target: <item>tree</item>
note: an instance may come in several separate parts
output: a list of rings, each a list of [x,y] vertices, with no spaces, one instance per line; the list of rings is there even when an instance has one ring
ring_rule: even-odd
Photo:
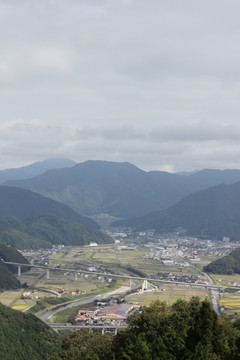
[[[98,332],[94,333],[86,329],[81,329],[83,330],[73,332],[69,335],[66,335],[63,339],[61,347],[62,347],[62,352],[59,354],[51,357],[51,360],[112,360],[113,358],[112,349],[111,351],[113,337],[109,334],[102,335],[102,334]]]

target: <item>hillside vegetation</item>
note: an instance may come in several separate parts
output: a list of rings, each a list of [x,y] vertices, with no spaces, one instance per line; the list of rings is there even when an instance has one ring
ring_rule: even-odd
[[[66,169],[56,169],[31,179],[19,181],[8,181],[6,184],[10,186],[16,186],[28,189],[58,201],[67,205],[81,214],[90,215],[98,213],[106,213],[117,217],[128,218],[138,217],[146,214],[152,211],[164,209],[175,204],[189,194],[202,190],[221,183],[231,184],[240,180],[240,170],[204,170],[187,176],[159,171],[154,171],[146,172],[129,163],[118,163],[102,161],[87,161]]]
[[[165,233],[179,231],[188,235],[221,239],[225,236],[227,236],[236,241],[240,240],[240,183],[229,185],[219,185],[188,196],[173,206],[163,211],[159,211],[153,212],[143,217],[131,220],[126,220],[114,222],[111,226],[130,226],[138,230],[154,229],[161,233]]]
[[[55,216],[45,215],[36,218],[24,219],[12,217],[0,217],[0,242],[10,245],[15,248],[20,249],[29,249],[48,248],[54,245],[62,244],[63,245],[86,245],[93,241],[101,244],[113,242],[111,238],[105,234],[96,230],[88,228],[80,224],[63,219]]]
[[[232,323],[225,319],[219,319],[207,300],[200,302],[198,298],[192,298],[189,303],[179,299],[173,306],[167,307],[166,303],[156,302],[147,307],[143,308],[142,313],[132,318],[127,329],[119,332],[115,337],[112,336],[90,333],[86,330],[78,332],[74,332],[64,338],[62,344],[62,351],[57,355],[52,356],[50,360],[77,360],[81,359],[108,360],[218,360],[235,360],[239,359],[240,346],[240,339],[239,322]]]
[[[225,275],[236,273],[236,274],[240,274],[240,248],[237,248],[228,255],[214,261],[209,264],[203,268],[203,271],[210,273],[217,274],[227,274]]]
[[[7,360],[46,360],[49,355],[58,350],[59,344],[59,336],[51,328],[34,316],[30,314],[24,314],[18,311],[8,308],[0,303],[0,359]]]
[[[12,262],[24,264],[28,264],[28,262],[26,258],[19,252],[15,249],[2,243],[0,243],[0,258],[5,261],[8,262]],[[17,267],[13,265],[7,265],[7,267],[11,272],[16,273],[17,273]],[[24,267],[21,271],[24,272],[30,269],[28,267]]]
[[[4,290],[16,289],[21,288],[21,284],[20,283],[13,274],[4,263],[0,259],[0,289],[1,291]],[[1,328],[1,324],[0,326]]]
[[[32,218],[37,217],[43,215],[53,215],[65,219],[80,223],[90,228],[97,229],[99,228],[99,225],[94,221],[77,213],[73,210],[67,206],[51,199],[42,196],[38,194],[28,190],[16,188],[14,187],[0,186],[0,217],[11,216],[23,218]]]
[[[31,315],[27,315],[8,308],[0,304],[0,358],[6,360],[21,360],[25,359],[38,360],[88,360],[211,360],[238,360],[240,351],[240,320],[233,322],[225,318],[219,318],[208,300],[200,302],[199,298],[194,297],[188,302],[179,299],[169,308],[165,302],[156,301],[148,307],[143,307],[141,312],[132,317],[129,322],[129,327],[121,331],[115,336],[98,332],[93,333],[85,329],[67,334],[62,339],[60,335],[53,332],[47,325]]]
[[[0,243],[0,290],[7,290],[20,288],[21,286],[20,282],[18,281],[14,275],[17,271],[17,267],[12,265],[8,265],[4,264],[2,260],[9,262],[16,262],[21,263],[28,264],[28,262],[22,254],[21,254],[16,250],[12,248]],[[23,269],[22,267],[22,272],[27,271],[29,267],[24,267]]]

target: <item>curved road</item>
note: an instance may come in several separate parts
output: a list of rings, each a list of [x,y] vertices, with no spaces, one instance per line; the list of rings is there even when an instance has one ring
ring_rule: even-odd
[[[91,297],[80,300],[74,301],[70,303],[63,305],[58,306],[58,307],[44,312],[39,315],[38,318],[45,322],[51,317],[59,312],[60,312],[66,309],[93,302],[96,300],[101,300],[99,299],[107,298],[113,295],[122,295],[126,293],[130,288],[125,286],[121,286],[120,288],[111,292],[102,295],[100,294],[96,296]]]

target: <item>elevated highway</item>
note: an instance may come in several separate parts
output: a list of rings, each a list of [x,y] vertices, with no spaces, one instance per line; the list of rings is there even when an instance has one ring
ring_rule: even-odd
[[[91,275],[95,275],[105,277],[120,278],[125,279],[129,279],[130,283],[132,280],[137,281],[142,281],[140,282],[146,281],[165,284],[172,285],[170,284],[175,284],[179,286],[188,287],[208,289],[218,291],[223,291],[227,288],[234,289],[236,290],[236,287],[233,287],[213,284],[213,281],[208,279],[208,283],[200,283],[198,284],[194,283],[166,280],[152,278],[146,277],[141,277],[128,275],[108,273],[99,271],[94,271],[80,270],[65,268],[58,268],[39,265],[24,264],[12,262],[8,262],[2,261],[6,264],[13,265],[18,267],[18,277],[21,278],[21,268],[24,267],[38,268],[46,270],[46,276],[49,280],[50,276],[50,271],[60,271],[69,272],[75,275],[75,280],[77,280],[78,273]]]

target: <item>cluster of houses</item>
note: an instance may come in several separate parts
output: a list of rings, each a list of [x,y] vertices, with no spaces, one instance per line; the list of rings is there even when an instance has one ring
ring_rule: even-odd
[[[103,307],[83,308],[79,310],[77,315],[75,319],[75,322],[80,325],[121,325],[125,324],[127,319],[134,308],[133,306],[125,303],[119,304],[110,305]]]

